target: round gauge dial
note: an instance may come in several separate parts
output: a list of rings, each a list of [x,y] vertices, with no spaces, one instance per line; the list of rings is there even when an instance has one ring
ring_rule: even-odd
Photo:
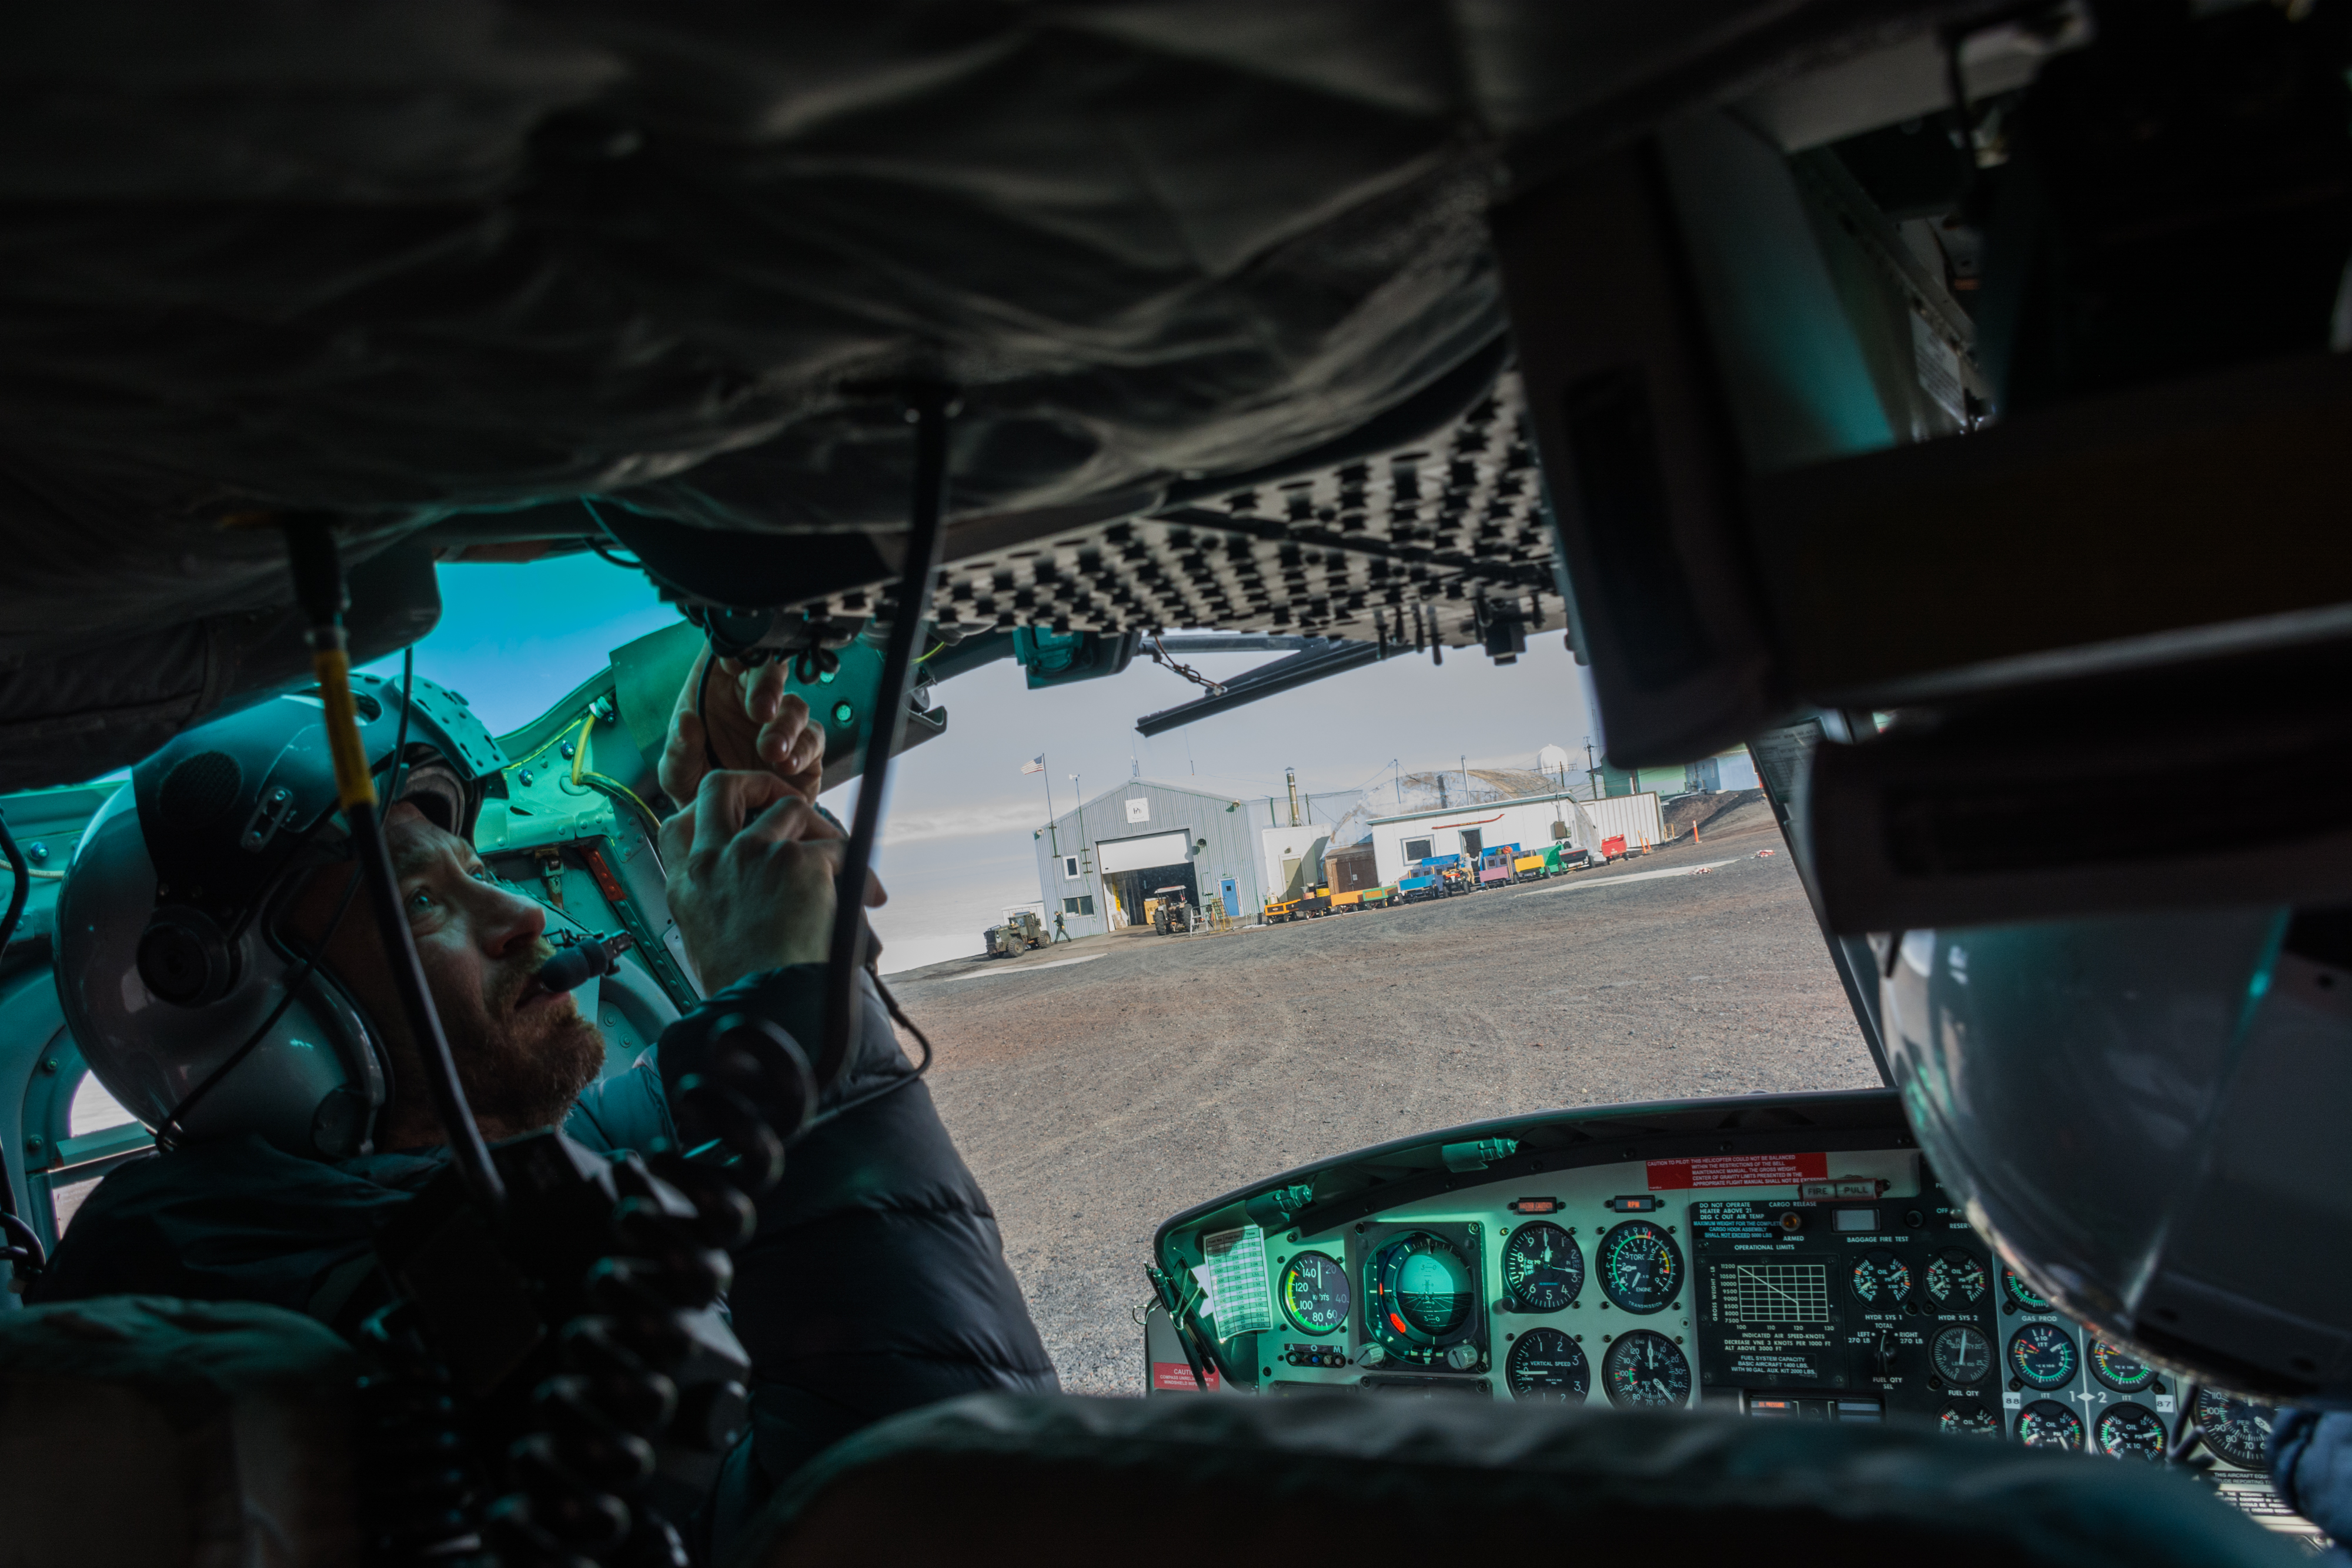
[[[1507,1384],[1515,1398],[1524,1400],[1550,1400],[1580,1404],[1590,1390],[1590,1368],[1581,1347],[1564,1331],[1540,1326],[1522,1333],[1508,1353],[1505,1368]]]
[[[1509,1239],[1503,1249],[1502,1266],[1506,1288],[1514,1305],[1522,1312],[1546,1312],[1560,1311],[1578,1297],[1584,1281],[1584,1260],[1573,1238],[1559,1226],[1538,1221],[1522,1225]]]
[[[1647,1331],[1636,1331],[1617,1336],[1604,1356],[1602,1376],[1610,1402],[1620,1408],[1681,1406],[1688,1401],[1692,1385],[1691,1369],[1680,1347],[1664,1335]]]
[[[1949,1434],[1999,1437],[2000,1423],[1990,1409],[1980,1405],[1948,1402],[1939,1411],[1937,1418],[1939,1429]]]
[[[1663,1311],[1675,1300],[1684,1280],[1684,1260],[1674,1239],[1661,1227],[1645,1220],[1627,1220],[1609,1229],[1596,1248],[1596,1258],[1601,1288],[1612,1302],[1629,1312],[1648,1313]]]
[[[1988,1337],[1977,1329],[1967,1325],[1955,1325],[1943,1330],[1935,1336],[1930,1348],[1931,1360],[1937,1374],[1948,1382],[1964,1386],[1978,1384],[1992,1370],[1993,1350]]]
[[[2074,1340],[2055,1324],[2035,1322],[2024,1325],[2009,1340],[2008,1357],[2012,1375],[2033,1388],[2048,1390],[2062,1387],[2074,1380],[2079,1361]]]
[[[2276,1410],[2272,1406],[2237,1398],[2220,1391],[2199,1388],[2190,1405],[2191,1416],[2210,1447],[2225,1461],[2245,1469],[2267,1470],[2269,1464],[2269,1445]]]
[[[2151,1463],[2162,1463],[2168,1451],[2168,1436],[2164,1423],[2155,1413],[2138,1404],[2126,1402],[2109,1406],[2097,1416],[2093,1429],[2093,1442],[2096,1451],[2112,1457],[2136,1458]]]
[[[1312,1251],[1297,1254],[1284,1266],[1277,1289],[1284,1310],[1293,1324],[1306,1333],[1320,1335],[1332,1333],[1346,1324],[1352,1304],[1352,1290],[1344,1267],[1327,1255]]]
[[[1983,1298],[1989,1287],[1985,1265],[1973,1255],[1957,1247],[1937,1250],[1930,1258],[1924,1271],[1924,1285],[1928,1297],[1942,1308],[1954,1309],[1972,1306]]]
[[[2021,1411],[2016,1425],[2017,1440],[2028,1448],[2083,1448],[2084,1441],[2084,1421],[2068,1406],[2058,1401],[2045,1399],[2030,1402]]]
[[[1378,1335],[1401,1348],[1443,1346],[1469,1322],[1475,1297],[1472,1271],[1460,1251],[1448,1240],[1427,1231],[1414,1231],[1390,1242],[1374,1254],[1369,1271],[1370,1297],[1367,1312]]]
[[[2050,1312],[2055,1310],[2049,1300],[2035,1291],[2013,1271],[2004,1268],[2001,1271],[2003,1285],[2011,1300],[2021,1311],[2037,1313]]]
[[[2119,1393],[2135,1393],[2147,1389],[2157,1381],[2158,1370],[2104,1341],[2092,1341],[2088,1349],[2089,1363],[2094,1377],[2105,1387]]]
[[[1849,1278],[1853,1295],[1867,1306],[1892,1308],[1898,1306],[1911,1292],[1913,1281],[1909,1266],[1889,1249],[1872,1249],[1856,1260]]]

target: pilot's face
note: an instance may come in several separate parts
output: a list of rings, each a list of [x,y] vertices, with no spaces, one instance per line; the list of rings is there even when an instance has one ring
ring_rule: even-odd
[[[549,994],[534,979],[551,952],[541,905],[506,891],[490,879],[469,844],[402,803],[386,815],[386,836],[409,927],[477,1122],[488,1138],[508,1137],[559,1123],[603,1063],[604,1042],[568,994]],[[394,1149],[446,1143],[425,1082],[422,1060],[407,1031],[363,889],[328,948],[328,965],[387,1034],[394,1059],[394,1099],[378,1134],[378,1147]],[[291,925],[312,942],[326,927],[348,872],[319,875],[302,897]]]

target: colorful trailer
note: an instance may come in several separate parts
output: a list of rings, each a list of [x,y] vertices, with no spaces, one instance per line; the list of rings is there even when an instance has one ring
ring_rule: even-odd
[[[1476,873],[1476,883],[1481,888],[1507,884],[1516,879],[1515,862],[1518,857],[1518,845],[1506,844],[1486,849],[1479,856]]]

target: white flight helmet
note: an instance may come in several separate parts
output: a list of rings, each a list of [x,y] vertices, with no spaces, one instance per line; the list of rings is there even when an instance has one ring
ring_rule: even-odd
[[[322,708],[316,695],[287,695],[185,731],[143,762],[83,833],[59,894],[58,984],[66,1018],[94,1074],[125,1108],[152,1128],[172,1123],[174,1141],[192,1142],[251,1133],[296,1155],[334,1159],[367,1151],[391,1084],[379,1030],[332,977],[308,965],[276,927],[287,904],[313,869],[347,854]],[[402,797],[447,830],[469,837],[484,794],[503,791],[503,755],[482,725],[453,693],[418,679],[410,700]],[[363,674],[352,677],[362,737],[381,790],[390,784],[404,703],[400,684]]]

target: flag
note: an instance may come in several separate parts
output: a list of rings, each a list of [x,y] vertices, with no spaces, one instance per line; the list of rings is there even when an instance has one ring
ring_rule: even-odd
[[[1024,765],[1021,770],[1024,774],[1038,773],[1045,771],[1045,760],[1042,754]]]

